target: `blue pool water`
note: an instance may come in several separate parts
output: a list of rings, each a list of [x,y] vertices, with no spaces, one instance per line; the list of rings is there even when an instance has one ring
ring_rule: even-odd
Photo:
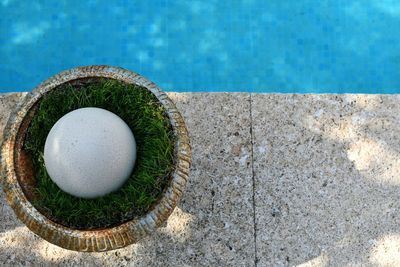
[[[36,0],[0,0],[0,92],[30,90],[40,82],[59,71],[82,65],[106,64],[124,67],[139,73],[155,82],[166,91],[240,91],[265,92],[400,93],[400,0],[299,0],[295,1],[275,0],[231,0],[227,1],[215,0],[182,1],[164,0],[141,1],[81,0]]]

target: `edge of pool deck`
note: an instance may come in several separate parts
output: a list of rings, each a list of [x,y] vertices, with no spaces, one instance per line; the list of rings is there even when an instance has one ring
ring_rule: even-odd
[[[95,265],[128,266],[358,266],[400,266],[400,134],[400,95],[330,94],[267,94],[245,93],[168,93],[184,116],[190,132],[193,149],[193,163],[187,189],[182,200],[165,225],[138,243],[119,250],[103,253],[81,253],[65,250],[48,243],[35,235],[19,222],[0,191],[0,263],[16,265],[61,265],[91,266]],[[24,93],[0,94],[0,138],[9,113]]]

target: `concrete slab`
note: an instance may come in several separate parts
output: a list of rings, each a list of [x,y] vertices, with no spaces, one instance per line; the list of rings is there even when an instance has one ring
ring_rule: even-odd
[[[256,218],[256,242],[258,266],[399,266],[400,236],[400,122],[400,95],[392,95],[270,95],[252,94],[252,104]]]
[[[2,140],[3,134],[3,128],[4,128],[7,121],[10,113],[17,105],[19,101],[25,94],[26,93],[15,93],[1,94],[0,92],[0,141]]]
[[[16,218],[13,211],[6,202],[5,196],[0,184],[0,237],[9,230],[12,230],[17,227],[21,227],[23,225]],[[3,133],[3,129],[7,121],[11,111],[15,108],[21,98],[25,94],[21,93],[14,94],[0,94],[0,144],[2,141]],[[0,247],[2,247],[2,241],[0,241]],[[0,254],[4,254],[1,251]],[[1,261],[1,255],[0,257],[0,263]]]
[[[165,226],[137,244],[113,252],[86,254],[69,251],[56,247],[37,237],[18,221],[0,191],[0,264],[60,265],[169,266],[221,266],[225,265],[253,266],[255,258],[252,191],[252,169],[254,169],[256,218],[256,250],[259,266],[400,266],[400,202],[397,198],[400,194],[400,95],[306,95],[252,94],[251,107],[248,94],[178,94],[170,93],[185,117],[193,140],[193,166],[187,193]],[[17,102],[19,95],[0,95],[0,130],[9,111]]]
[[[87,254],[68,251],[50,244],[34,235],[21,224],[5,203],[4,196],[0,192],[0,263],[15,264],[50,265],[54,264],[65,265],[90,266],[95,265],[126,266],[252,266],[255,260],[252,190],[250,122],[250,107],[249,94],[176,94],[169,94],[182,112],[186,120],[192,140],[193,152],[193,165],[187,190],[182,200],[164,227],[137,244],[116,251]]]

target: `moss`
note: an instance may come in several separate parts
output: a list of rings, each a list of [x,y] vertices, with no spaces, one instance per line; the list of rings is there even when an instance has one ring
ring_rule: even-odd
[[[125,83],[111,79],[95,79],[89,82],[77,82],[73,84],[65,84],[46,94],[40,102],[36,113],[28,129],[24,144],[24,148],[32,157],[37,183],[37,193],[38,197],[34,202],[35,206],[53,220],[66,226],[78,229],[89,229],[107,227],[126,221],[144,214],[160,196],[168,181],[168,177],[173,169],[174,135],[165,110],[153,94],[143,87]],[[128,124],[135,136],[137,147],[137,157],[135,167],[131,176],[119,190],[102,197],[91,199],[77,198],[61,190],[50,178],[45,168],[43,155],[45,140],[51,128],[62,116],[71,111],[82,107],[97,107],[106,109],[118,115]]]

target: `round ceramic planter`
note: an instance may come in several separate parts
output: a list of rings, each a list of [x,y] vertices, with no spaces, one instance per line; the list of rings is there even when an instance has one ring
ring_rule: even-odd
[[[174,209],[184,190],[188,177],[191,161],[191,151],[187,129],[181,115],[167,95],[160,90],[154,83],[135,73],[121,68],[106,66],[90,66],[75,68],[58,74],[50,78],[38,86],[23,99],[11,115],[4,132],[4,139],[1,149],[1,181],[9,204],[14,210],[19,219],[32,231],[51,243],[70,250],[92,252],[106,251],[124,247],[136,242],[148,233],[152,232],[168,218]],[[58,86],[64,83],[77,81],[98,77],[111,78],[132,84],[136,84],[145,88],[154,94],[167,111],[176,139],[174,155],[174,170],[169,178],[169,183],[158,200],[145,215],[109,228],[89,230],[80,230],[68,228],[49,219],[31,204],[32,194],[35,180],[30,159],[22,149],[27,128],[36,111],[37,105],[43,95],[52,90],[56,90]]]

